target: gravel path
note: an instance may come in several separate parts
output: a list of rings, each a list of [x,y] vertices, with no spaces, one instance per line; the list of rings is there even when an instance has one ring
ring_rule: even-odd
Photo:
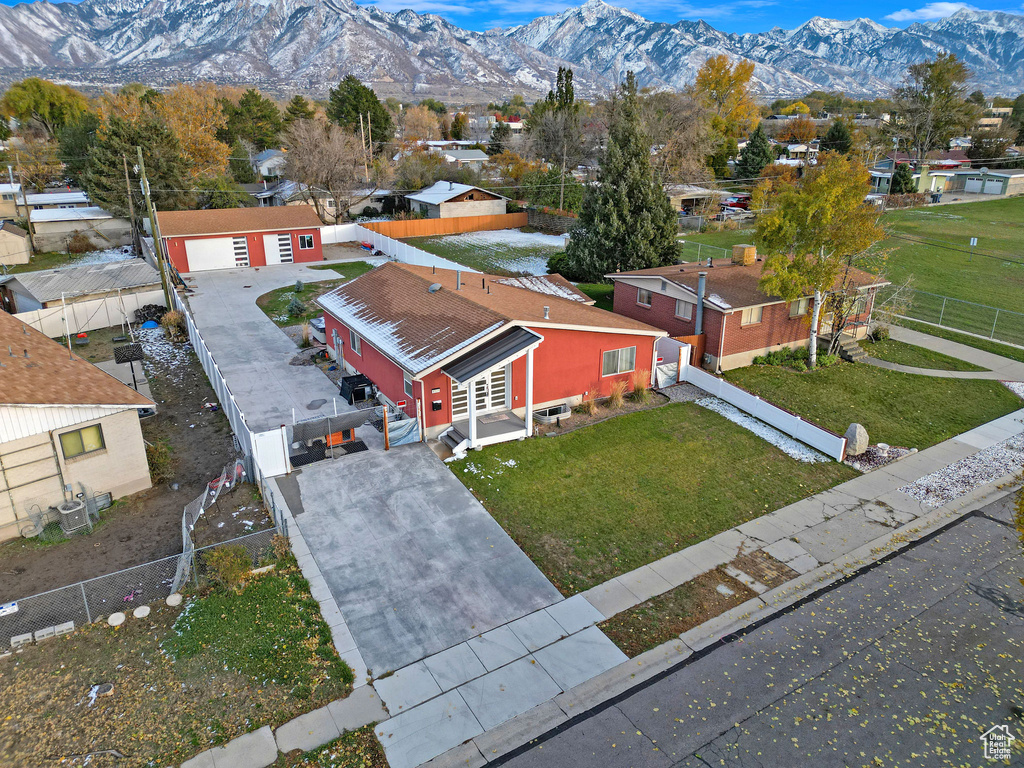
[[[702,389],[690,383],[684,382],[665,388],[658,390],[671,400],[675,402],[691,402],[707,396],[708,393]]]
[[[968,493],[978,487],[1020,470],[1024,464],[1024,434],[1019,434],[899,488],[903,492],[931,507],[940,507]]]

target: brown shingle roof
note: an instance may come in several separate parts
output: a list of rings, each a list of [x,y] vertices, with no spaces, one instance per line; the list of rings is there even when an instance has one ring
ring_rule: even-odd
[[[0,365],[0,404],[13,405],[107,405],[137,407],[152,406],[152,401],[80,357],[70,354],[66,348],[6,312],[0,311]]]
[[[5,231],[22,238],[26,238],[28,234],[25,230],[17,226],[10,222],[0,223],[0,231]]]
[[[663,335],[662,331],[638,321],[588,305],[578,300],[509,284],[507,278],[462,271],[461,289],[456,290],[456,271],[388,262],[324,295],[317,301],[321,306],[409,371],[417,373],[445,359],[476,339],[511,323],[535,327],[559,327],[572,326],[600,330]],[[553,288],[566,290],[569,296],[579,293],[560,276],[554,276],[550,281]],[[433,292],[428,289],[436,283],[442,287]],[[544,307],[549,309],[549,319],[544,318]]]
[[[165,211],[156,213],[161,237],[234,234],[291,229],[321,228],[322,223],[312,207],[306,205],[220,209],[192,211]]]
[[[696,263],[692,263],[610,274],[611,279],[629,276],[657,276],[681,286],[696,294],[698,283],[698,272],[707,271],[706,294],[712,305],[720,309],[733,309],[782,302],[780,297],[766,293],[758,287],[763,263],[759,261],[747,266],[733,264],[729,259],[713,261],[713,267]],[[859,269],[853,269],[851,273],[853,286],[864,287],[885,282]]]

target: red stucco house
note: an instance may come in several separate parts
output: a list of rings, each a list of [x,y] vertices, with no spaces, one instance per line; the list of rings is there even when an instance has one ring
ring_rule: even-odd
[[[163,244],[171,264],[181,273],[242,267],[260,267],[278,264],[323,261],[323,255],[320,231],[322,222],[310,206],[285,206],[270,208],[245,208],[157,212],[157,220]]]
[[[607,275],[614,283],[613,308],[616,313],[664,329],[673,337],[703,337],[703,359],[692,361],[714,372],[750,365],[755,357],[783,348],[807,347],[809,340],[809,323],[813,299],[809,296],[790,303],[765,293],[758,287],[763,263],[759,260],[748,263],[723,259],[707,264],[690,263]],[[865,335],[877,288],[888,283],[862,271],[854,269],[853,282],[859,295],[857,308],[849,321],[847,332],[857,339]],[[827,332],[831,325],[823,316],[820,328]]]
[[[317,301],[323,309],[328,343],[347,371],[362,373],[375,383],[383,397],[411,417],[419,419],[426,437],[441,437],[453,447],[462,449],[531,436],[533,415],[537,410],[578,403],[592,392],[605,397],[613,381],[629,380],[635,371],[654,371],[655,341],[666,332],[632,319],[593,307],[588,298],[560,276],[510,278],[388,262],[326,294]]]

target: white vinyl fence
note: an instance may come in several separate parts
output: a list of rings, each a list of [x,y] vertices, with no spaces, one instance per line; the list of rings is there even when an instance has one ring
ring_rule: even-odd
[[[321,242],[324,244],[332,244],[365,240],[363,233],[363,228],[354,223],[346,223],[348,224],[328,225],[322,226],[320,230],[321,236]]]
[[[459,270],[466,272],[478,272],[465,266],[394,239],[357,225],[352,225],[358,227],[360,233],[357,239],[364,242],[369,242],[373,244],[374,250],[379,250],[396,260],[400,262],[414,265]]]
[[[67,303],[65,308],[61,306],[49,307],[15,314],[14,316],[51,338],[62,336],[67,332],[73,335],[78,333],[117,326],[126,320],[134,322],[134,311],[148,304],[165,305],[162,289],[135,293],[123,293],[117,296]],[[67,329],[65,325],[65,314],[67,321]]]
[[[818,450],[837,461],[842,461],[845,456],[846,444],[845,438],[804,420],[792,413],[769,403],[750,393],[696,367],[688,364],[683,366],[681,380],[691,383],[790,436]]]

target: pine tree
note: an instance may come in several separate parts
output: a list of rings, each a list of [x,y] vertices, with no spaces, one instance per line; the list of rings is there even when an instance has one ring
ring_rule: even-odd
[[[302,95],[296,94],[288,103],[284,111],[283,120],[286,125],[300,119],[314,119],[316,112],[314,108]]]
[[[831,151],[843,154],[849,154],[853,146],[853,139],[848,124],[843,120],[837,119],[831,125],[821,142],[820,147],[821,151]]]
[[[492,131],[489,147],[489,154],[494,155],[500,154],[505,151],[512,136],[511,128],[507,122],[501,121],[496,124]]]
[[[331,89],[326,110],[327,117],[334,123],[347,130],[358,134],[360,127],[360,115],[363,115],[364,129],[371,133],[373,141],[377,143],[389,141],[394,133],[394,125],[391,115],[380,101],[373,90],[365,85],[352,75],[347,75],[337,87]],[[368,115],[370,124],[369,130],[365,124]]]
[[[124,156],[128,164],[136,224],[145,216],[146,206],[141,190],[136,147],[142,147],[153,202],[159,210],[174,210],[193,207],[194,203],[186,181],[186,169],[177,139],[165,125],[153,116],[134,123],[112,114],[99,134],[97,142],[92,150],[89,167],[84,176],[85,188],[93,202],[118,217],[129,218],[128,194],[124,173]]]
[[[229,167],[233,180],[240,184],[256,183],[257,179],[256,171],[253,167],[252,160],[248,151],[241,141],[235,141],[231,149],[231,154],[229,162]]]
[[[600,283],[606,274],[619,270],[633,270],[676,263],[679,255],[676,215],[659,179],[651,166],[650,147],[640,116],[640,106],[635,75],[629,72],[625,83],[611,99],[612,115],[607,148],[601,160],[597,184],[587,188],[579,224],[573,231],[565,252],[565,267],[570,279]]]
[[[759,125],[750,136],[746,145],[741,151],[736,164],[736,177],[742,179],[757,179],[765,167],[773,162],[774,156],[769,140],[762,127]]]
[[[262,95],[256,89],[249,89],[240,98],[237,106],[225,101],[221,103],[227,119],[226,126],[217,132],[218,139],[231,146],[239,139],[244,139],[249,142],[259,151],[274,147],[278,144],[279,136],[283,126],[281,115],[275,103]]]
[[[917,191],[916,184],[913,178],[912,169],[908,163],[898,163],[891,178],[889,194],[896,195],[911,193]]]

